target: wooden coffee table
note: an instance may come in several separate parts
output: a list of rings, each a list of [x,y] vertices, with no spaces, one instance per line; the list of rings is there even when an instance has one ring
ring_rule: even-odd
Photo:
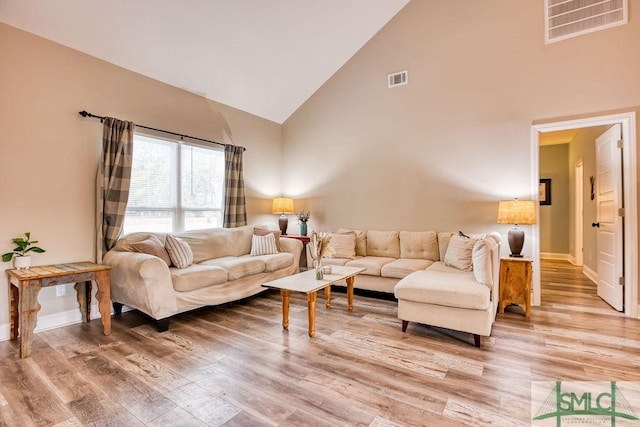
[[[315,335],[315,309],[318,290],[324,289],[326,302],[325,303],[326,308],[330,308],[331,304],[331,285],[345,279],[347,286],[347,293],[348,311],[353,311],[353,285],[355,280],[355,276],[366,269],[359,267],[333,266],[331,274],[324,274],[324,279],[316,280],[315,270],[310,270],[263,284],[262,286],[280,290],[283,302],[282,310],[283,316],[283,320],[282,324],[284,329],[288,329],[289,323],[289,301],[291,292],[299,292],[306,293],[308,305],[308,317],[309,321],[308,332],[309,336],[313,338]]]

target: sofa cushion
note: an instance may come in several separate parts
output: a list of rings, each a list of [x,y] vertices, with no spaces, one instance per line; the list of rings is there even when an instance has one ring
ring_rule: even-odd
[[[352,261],[352,259],[350,258],[337,258],[333,257],[331,258],[325,258],[322,260],[322,264],[325,265],[332,265],[343,266],[347,264],[345,263]],[[310,269],[313,266],[309,266]]]
[[[440,261],[437,237],[436,231],[401,231],[399,235],[400,241],[400,258],[405,259],[418,259]]]
[[[330,233],[331,239],[329,244],[335,251],[332,256],[338,258],[355,259],[356,255],[355,246],[356,248],[356,237],[355,233]]]
[[[289,267],[293,265],[294,258],[293,254],[286,252],[272,254],[266,255],[254,256],[253,259],[257,259],[263,261],[265,265],[265,272],[272,272],[283,269]]]
[[[383,257],[368,256],[366,257],[359,258],[350,261],[345,264],[347,266],[357,267],[361,267],[367,269],[360,274],[363,274],[375,276],[381,276],[381,270],[384,265],[389,263],[395,261],[395,258]]]
[[[492,260],[491,253],[497,244],[493,238],[486,238],[476,241],[476,242],[472,251],[472,259],[474,278],[480,283],[490,287],[490,288],[494,285],[492,271]]]
[[[414,272],[399,281],[394,290],[395,298],[415,302],[468,309],[479,310],[487,310],[490,305],[490,289],[476,282],[472,272],[466,272],[434,263],[434,265],[426,270]]]
[[[282,252],[282,250],[280,244],[281,233],[283,233],[279,230],[270,230],[256,227],[255,229],[254,227],[254,235],[263,236],[267,235],[268,234],[272,234],[274,235],[277,248],[278,252]]]
[[[159,238],[153,235],[149,235],[146,239],[139,241],[131,243],[132,250],[136,252],[144,253],[156,256],[160,258],[169,266],[171,266],[171,260],[169,255],[162,242]]]
[[[233,256],[235,257],[249,254],[251,247],[251,237],[253,233],[254,226],[244,226],[235,228],[217,228],[198,230],[191,230],[174,234],[187,242],[190,246],[193,252],[195,264],[206,260],[228,256]]]
[[[449,242],[450,238],[455,234],[452,232],[438,232],[437,235],[439,251],[440,261],[444,261],[448,245],[449,245]]]
[[[258,235],[254,234],[252,237],[252,243],[250,255],[253,256],[265,255],[274,254],[278,253],[278,249],[276,244],[275,235],[272,233],[268,233],[265,235]]]
[[[176,291],[182,292],[186,292],[226,283],[228,279],[227,271],[223,268],[215,266],[211,266],[200,264],[193,264],[184,269],[172,268],[170,270],[173,287]]]
[[[384,265],[381,270],[381,276],[384,277],[397,278],[402,279],[413,272],[425,269],[435,261],[423,259],[405,259],[401,258]]]
[[[472,254],[473,248],[477,240],[468,237],[464,237],[457,235],[455,235],[450,238],[444,260],[445,265],[466,271],[472,271]]]
[[[363,257],[367,255],[366,251],[367,245],[367,230],[353,230],[341,228],[336,231],[341,234],[348,233],[354,233],[356,237],[356,256],[363,256]]]
[[[252,257],[248,255],[238,257],[223,257],[205,261],[201,264],[223,267],[227,272],[228,276],[228,280],[235,280],[255,274],[261,273],[265,271],[265,262],[258,257]]]
[[[379,231],[369,230],[367,233],[367,248],[366,250],[367,256],[380,257],[400,258],[400,246],[399,231]]]
[[[167,234],[165,241],[165,247],[174,266],[178,268],[185,268],[191,265],[194,260],[192,251],[188,243],[180,238]]]

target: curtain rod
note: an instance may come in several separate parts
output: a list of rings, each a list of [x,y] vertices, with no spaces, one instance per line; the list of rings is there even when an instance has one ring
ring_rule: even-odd
[[[191,139],[220,145],[224,147],[228,145],[234,145],[232,144],[227,144],[205,139],[182,134],[164,130],[150,127],[142,125],[136,124],[135,126],[150,130],[168,134],[176,136],[183,138],[187,138]],[[78,113],[83,117],[87,117],[98,118],[102,123],[106,118],[105,116],[101,116],[95,115],[84,110]],[[243,147],[243,151],[246,151],[246,148]]]

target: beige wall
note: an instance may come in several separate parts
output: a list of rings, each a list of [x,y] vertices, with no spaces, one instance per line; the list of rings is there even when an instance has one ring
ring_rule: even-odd
[[[540,205],[538,222],[540,227],[540,253],[559,255],[568,255],[569,251],[570,229],[569,230],[570,217],[569,144],[559,144],[540,147],[540,178],[551,178],[551,205]]]
[[[312,214],[311,228],[334,229],[341,226],[386,229],[421,229],[481,231],[498,229],[505,238],[509,227],[495,225],[498,200],[531,197],[531,123],[617,110],[636,110],[640,102],[640,79],[636,78],[640,63],[640,21],[632,15],[630,24],[549,45],[543,43],[543,2],[502,0],[447,0],[413,1],[407,6],[284,123],[284,192],[305,199]],[[386,75],[406,68],[409,73],[409,84],[389,90],[386,86]],[[531,255],[530,238],[528,234],[523,253]]]
[[[280,192],[281,126],[277,124],[205,99],[183,90],[169,86],[0,23],[0,163],[0,254],[12,250],[10,239],[29,230],[48,252],[35,257],[34,264],[60,263],[81,260],[94,260],[95,177],[101,145],[102,126],[97,119],[82,119],[77,112],[84,109],[98,115],[109,115],[150,126],[223,142],[230,142],[247,147],[245,154],[245,174],[250,222],[264,211],[264,199]],[[68,288],[67,297],[56,297],[53,288],[42,290],[40,318],[77,309],[75,298]],[[0,293],[0,326],[8,323],[7,292]],[[0,276],[0,288],[7,289],[6,275]],[[11,264],[3,264],[2,270]]]

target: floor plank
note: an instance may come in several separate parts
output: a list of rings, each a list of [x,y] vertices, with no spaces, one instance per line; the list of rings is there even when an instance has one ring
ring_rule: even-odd
[[[308,338],[305,296],[292,294],[289,331],[281,329],[281,297],[275,291],[235,303],[202,309],[173,317],[169,332],[159,333],[147,318],[134,310],[112,320],[112,335],[104,337],[99,321],[68,326],[35,334],[31,359],[19,360],[16,342],[0,342],[0,426],[93,426],[112,425],[135,426],[316,426],[357,425],[375,427],[420,426],[514,426],[530,424],[531,381],[567,380],[594,381],[640,381],[640,321],[626,318],[597,297],[595,285],[577,268],[559,260],[541,262],[542,305],[533,308],[530,320],[514,305],[498,316],[491,337],[484,338],[480,349],[474,347],[470,334],[411,323],[407,332],[402,334],[395,301],[356,294],[354,311],[348,313],[345,293],[334,291],[331,309],[325,309],[322,300],[318,303],[315,338]]]

